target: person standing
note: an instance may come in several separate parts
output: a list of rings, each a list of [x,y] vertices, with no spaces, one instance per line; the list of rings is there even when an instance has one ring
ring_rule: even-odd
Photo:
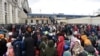
[[[57,49],[57,54],[58,56],[62,56],[64,51],[64,43],[65,45],[64,41],[64,37],[63,36],[59,36],[58,38]]]
[[[34,42],[34,40],[31,36],[32,28],[31,27],[27,27],[25,37],[24,43],[25,45],[25,56],[35,56],[35,55]]]
[[[53,40],[49,40],[48,42],[48,46],[45,51],[45,56],[57,56],[56,47],[55,49]]]
[[[48,45],[47,42],[47,36],[43,36],[42,39],[42,41],[39,46],[40,52],[40,56],[45,56],[45,51]]]
[[[7,42],[4,37],[4,34],[0,34],[0,56],[2,56],[6,53],[7,49],[7,47],[6,46]]]

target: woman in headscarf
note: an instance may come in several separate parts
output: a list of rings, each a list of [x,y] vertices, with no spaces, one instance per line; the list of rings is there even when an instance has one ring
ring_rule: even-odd
[[[72,47],[73,56],[78,56],[82,51],[83,53],[84,49],[81,45],[80,41],[77,39],[74,44],[73,49]]]

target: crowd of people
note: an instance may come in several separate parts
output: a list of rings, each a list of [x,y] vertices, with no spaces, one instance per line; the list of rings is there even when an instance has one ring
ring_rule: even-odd
[[[100,54],[100,26],[98,25],[77,24],[65,24],[67,25],[61,24],[54,24],[56,25],[50,24],[45,24],[29,25],[17,25],[11,24],[13,25],[0,26],[0,56],[99,56]]]

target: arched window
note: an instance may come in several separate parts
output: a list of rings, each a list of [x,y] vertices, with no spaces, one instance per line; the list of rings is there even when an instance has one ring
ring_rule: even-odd
[[[28,22],[28,20],[25,20],[25,24],[29,23]]]
[[[33,23],[33,20],[31,20],[31,23]]]
[[[39,20],[36,20],[37,25],[39,22]]]

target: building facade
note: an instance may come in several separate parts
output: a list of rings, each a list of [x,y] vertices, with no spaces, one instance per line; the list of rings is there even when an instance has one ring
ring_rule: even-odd
[[[27,18],[27,14],[30,13],[30,9],[28,3],[28,1],[26,0],[0,0],[0,24],[13,24],[24,23],[23,20],[23,19]]]
[[[78,18],[89,17],[86,15],[71,15],[57,14],[28,14],[28,18],[24,20],[25,22],[26,23],[31,24],[32,23],[37,24],[37,23],[41,24],[45,24],[46,23],[50,24],[63,23],[67,23],[67,20],[70,19]]]
[[[56,15],[50,14],[28,14],[28,18],[27,18],[24,20],[26,24],[54,24],[55,23],[55,19],[54,16]]]

